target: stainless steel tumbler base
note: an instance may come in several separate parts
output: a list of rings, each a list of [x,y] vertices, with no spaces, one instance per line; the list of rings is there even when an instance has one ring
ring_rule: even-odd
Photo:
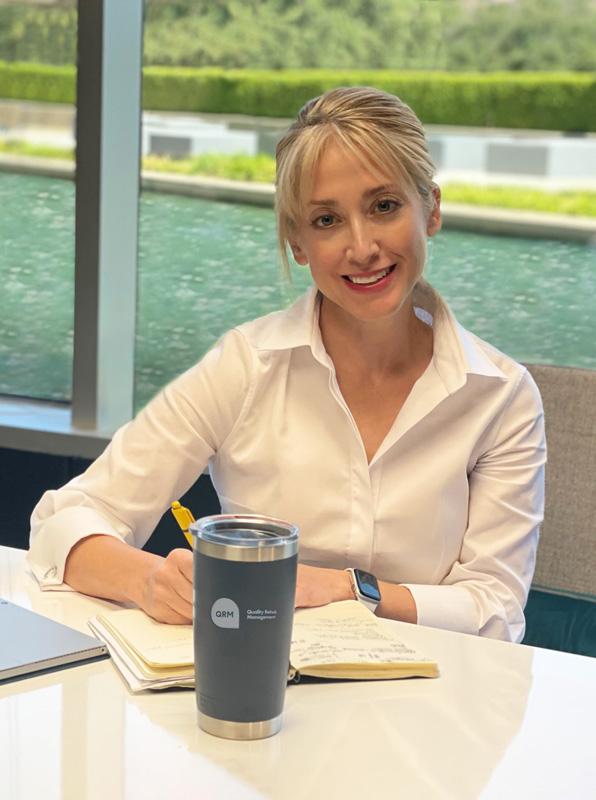
[[[208,716],[199,711],[198,714],[198,723],[200,728],[208,733],[222,738],[238,740],[251,740],[267,738],[276,734],[281,729],[282,719],[282,713],[273,719],[254,722],[245,722],[225,721]]]

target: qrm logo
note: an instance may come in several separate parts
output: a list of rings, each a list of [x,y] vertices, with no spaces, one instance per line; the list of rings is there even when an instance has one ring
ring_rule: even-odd
[[[232,600],[228,598],[220,598],[214,602],[211,611],[211,617],[214,624],[221,628],[239,628],[239,609],[236,603]]]

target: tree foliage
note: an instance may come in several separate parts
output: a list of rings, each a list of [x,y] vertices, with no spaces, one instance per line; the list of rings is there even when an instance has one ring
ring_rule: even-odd
[[[74,63],[76,56],[76,11],[72,9],[56,8],[42,10],[31,7],[15,6],[0,6],[0,59],[8,61],[29,61],[60,65]]]
[[[587,71],[596,70],[596,7],[592,0],[519,0],[513,4],[481,4],[473,15],[454,23],[449,33],[450,45],[449,67],[453,69],[514,70],[553,70],[560,69]]]
[[[479,0],[472,4],[463,0],[145,0],[145,63],[149,65],[194,66],[217,66],[227,68],[436,69],[449,70],[596,70],[596,4],[591,0],[516,0],[510,3]],[[75,63],[76,11],[67,8],[39,9],[22,6],[0,6],[0,59],[25,61],[30,60],[56,64]]]

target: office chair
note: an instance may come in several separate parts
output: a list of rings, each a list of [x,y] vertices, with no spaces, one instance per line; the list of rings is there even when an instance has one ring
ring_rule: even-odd
[[[540,390],[544,404],[548,459],[546,471],[546,509],[538,549],[536,570],[526,610],[526,632],[524,643],[596,657],[596,371],[575,368],[528,364],[528,368]]]

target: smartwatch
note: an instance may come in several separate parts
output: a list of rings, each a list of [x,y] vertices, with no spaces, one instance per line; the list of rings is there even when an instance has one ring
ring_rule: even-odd
[[[368,609],[374,613],[378,605],[381,601],[381,596],[377,580],[374,575],[359,569],[348,568],[346,571],[349,573],[351,579],[353,591],[356,599],[365,605]]]

